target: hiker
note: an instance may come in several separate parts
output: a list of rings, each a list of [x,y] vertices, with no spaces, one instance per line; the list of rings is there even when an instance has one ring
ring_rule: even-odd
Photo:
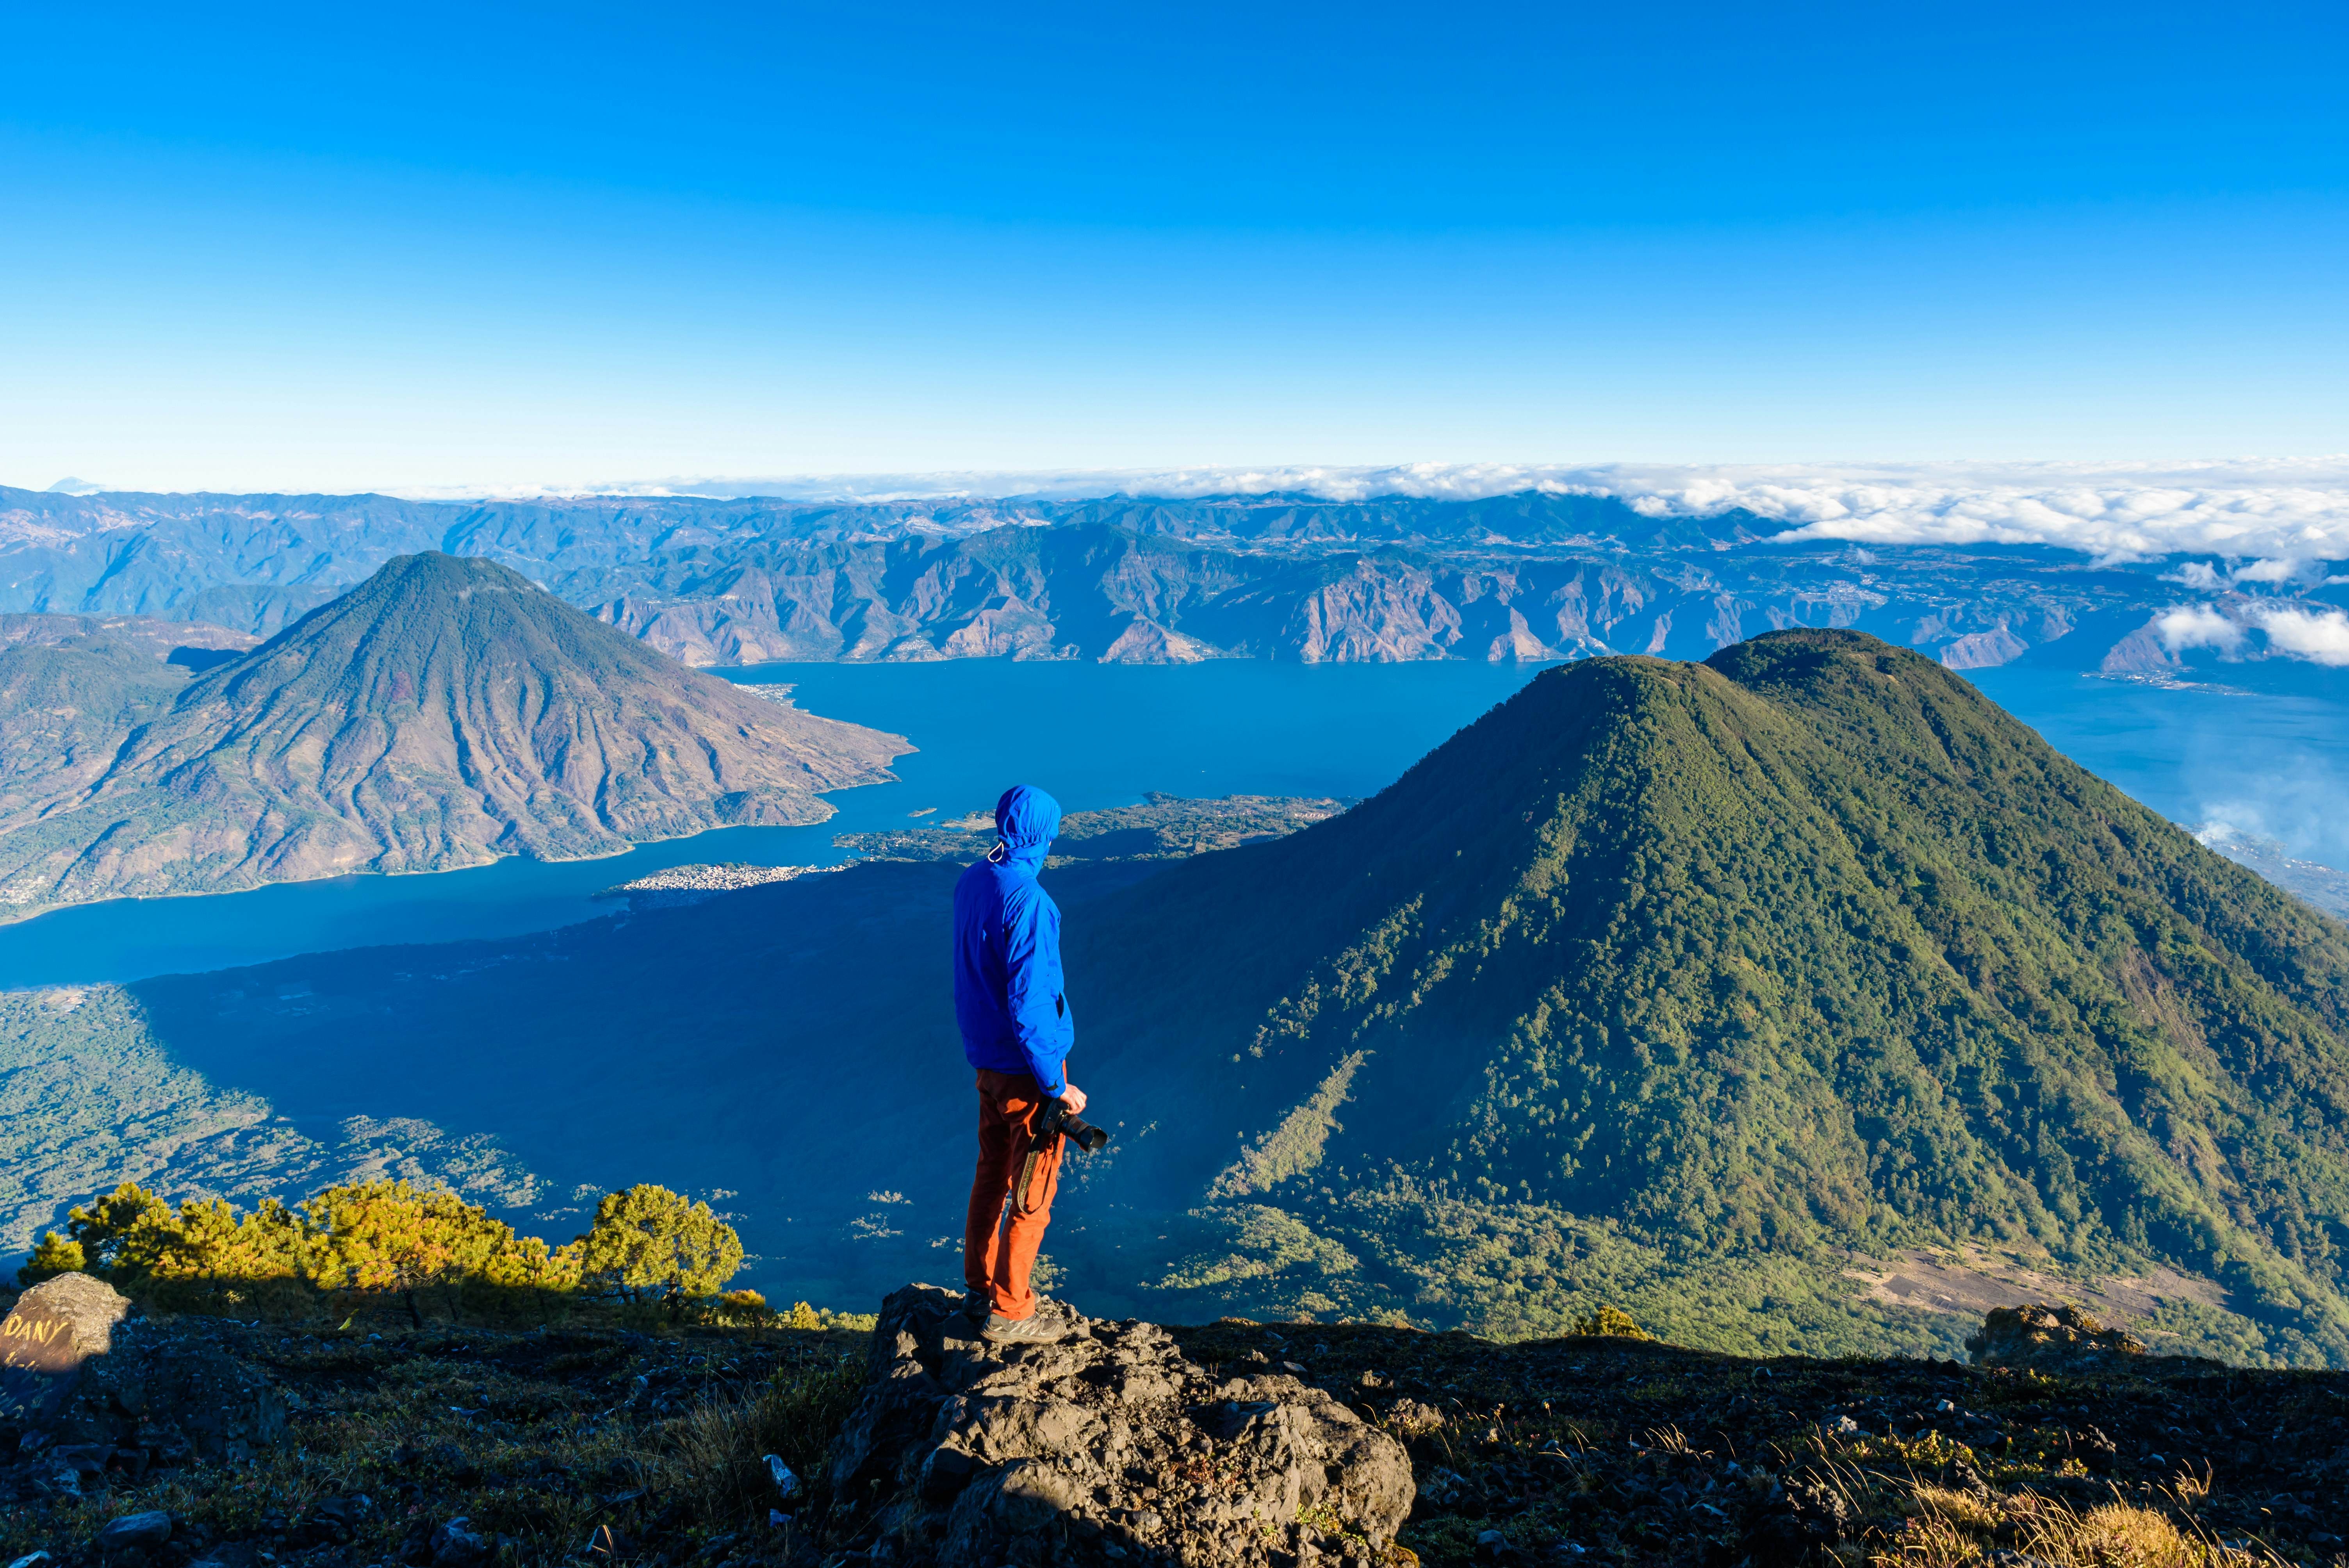
[[[1063,1064],[1073,1039],[1060,954],[1060,911],[1036,880],[1061,821],[1058,803],[1041,790],[1021,784],[1004,792],[995,810],[998,841],[984,860],[968,867],[957,884],[954,900],[956,1010],[968,1063],[976,1069],[979,1105],[978,1159],[968,1214],[964,1260],[968,1311],[989,1341],[1043,1340],[1052,1336],[1040,1318],[1029,1279],[1049,1222],[1064,1144],[1058,1135],[1036,1138],[1040,1118],[1057,1098],[1071,1113],[1082,1111],[1086,1096],[1065,1077]]]

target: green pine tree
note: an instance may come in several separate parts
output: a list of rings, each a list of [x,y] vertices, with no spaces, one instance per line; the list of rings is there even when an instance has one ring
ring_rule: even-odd
[[[85,1271],[86,1264],[83,1247],[79,1242],[60,1236],[55,1230],[47,1233],[17,1275],[19,1286],[28,1287],[63,1274]]]
[[[661,1186],[645,1184],[608,1194],[600,1202],[593,1226],[581,1245],[584,1277],[633,1302],[658,1302],[675,1308],[686,1299],[715,1295],[741,1266],[744,1250],[735,1231],[714,1215],[705,1202],[693,1202]]]

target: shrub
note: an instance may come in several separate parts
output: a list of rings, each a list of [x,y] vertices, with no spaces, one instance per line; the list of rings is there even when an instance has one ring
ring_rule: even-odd
[[[1629,1313],[1612,1305],[1601,1305],[1593,1313],[1574,1318],[1569,1332],[1575,1336],[1623,1337],[1651,1342],[1656,1337],[1642,1329]]]
[[[675,1311],[688,1298],[715,1295],[740,1266],[744,1252],[737,1233],[712,1213],[706,1202],[691,1202],[664,1187],[645,1184],[606,1195],[598,1205],[594,1224],[581,1244],[584,1279],[632,1303],[656,1302]]]
[[[84,1271],[87,1265],[81,1243],[60,1236],[55,1230],[47,1233],[17,1275],[19,1285],[27,1287],[65,1273]]]
[[[69,1211],[66,1235],[79,1245],[89,1269],[109,1274],[119,1267],[136,1270],[143,1264],[156,1239],[159,1227],[168,1227],[172,1218],[169,1204],[130,1182],[123,1182],[111,1193],[93,1201],[88,1209],[77,1207]]]
[[[589,1233],[560,1247],[524,1234],[448,1191],[391,1180],[330,1186],[293,1209],[272,1198],[243,1215],[224,1200],[185,1200],[176,1208],[131,1182],[70,1212],[65,1235],[49,1233],[17,1275],[25,1285],[73,1270],[95,1274],[143,1298],[176,1310],[297,1317],[396,1303],[419,1326],[429,1316],[547,1321],[590,1292],[681,1314],[689,1303],[709,1322],[768,1327],[779,1320],[755,1291],[719,1294],[743,1261],[740,1239],[707,1207],[654,1185],[606,1195]],[[802,1303],[784,1321],[788,1326],[833,1327],[843,1323]]]
[[[699,1321],[720,1326],[747,1327],[766,1327],[781,1326],[782,1321],[768,1305],[763,1295],[752,1289],[725,1291],[713,1298],[704,1298],[697,1315]]]
[[[568,1273],[541,1240],[518,1238],[511,1227],[443,1190],[417,1190],[402,1180],[331,1187],[305,1203],[307,1277],[323,1292],[398,1295],[416,1325],[424,1322],[418,1293],[435,1292],[451,1317],[459,1315],[464,1286],[471,1281],[502,1281],[520,1284]]]
[[[249,1313],[274,1317],[303,1316],[316,1310],[315,1247],[305,1218],[268,1199],[242,1219],[224,1200],[187,1200],[174,1215],[160,1205],[146,1219],[114,1271],[117,1279],[160,1304],[180,1310]]]

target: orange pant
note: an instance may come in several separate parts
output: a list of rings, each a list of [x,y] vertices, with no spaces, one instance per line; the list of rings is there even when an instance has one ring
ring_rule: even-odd
[[[1050,1221],[1064,1140],[1056,1136],[1040,1149],[1026,1191],[1013,1192],[1031,1146],[1034,1119],[1046,1101],[1032,1076],[982,1069],[978,1074],[979,1152],[967,1220],[964,1278],[971,1290],[988,1293],[995,1314],[1019,1320],[1033,1315],[1036,1304],[1029,1278]]]

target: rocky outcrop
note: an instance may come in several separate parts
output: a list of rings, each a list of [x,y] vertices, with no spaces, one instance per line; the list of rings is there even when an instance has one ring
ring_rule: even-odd
[[[959,1294],[916,1284],[886,1298],[872,1342],[866,1390],[833,1447],[830,1481],[842,1506],[874,1516],[876,1560],[995,1568],[1003,1564],[1088,1563],[1272,1564],[1315,1557],[1367,1563],[1383,1560],[1414,1499],[1410,1461],[1401,1444],[1329,1394],[1286,1375],[1225,1378],[1183,1357],[1166,1330],[1144,1322],[1092,1320],[1050,1303],[1052,1342],[999,1347],[976,1338]]]
[[[2031,645],[2016,635],[2011,628],[2002,624],[1987,631],[1971,633],[1955,638],[1940,648],[1939,658],[1945,667],[1957,670],[1996,667],[2012,662],[2027,653]]]
[[[2116,641],[2099,662],[2098,672],[2108,676],[2158,679],[2176,679],[2184,664],[2177,653],[2165,644],[2158,633],[2158,617]]]
[[[1986,1315],[1982,1328],[1965,1342],[1975,1365],[1983,1367],[2064,1367],[2147,1352],[2146,1344],[2124,1330],[2106,1327],[2099,1319],[2071,1305],[2032,1305],[1994,1308]]]

